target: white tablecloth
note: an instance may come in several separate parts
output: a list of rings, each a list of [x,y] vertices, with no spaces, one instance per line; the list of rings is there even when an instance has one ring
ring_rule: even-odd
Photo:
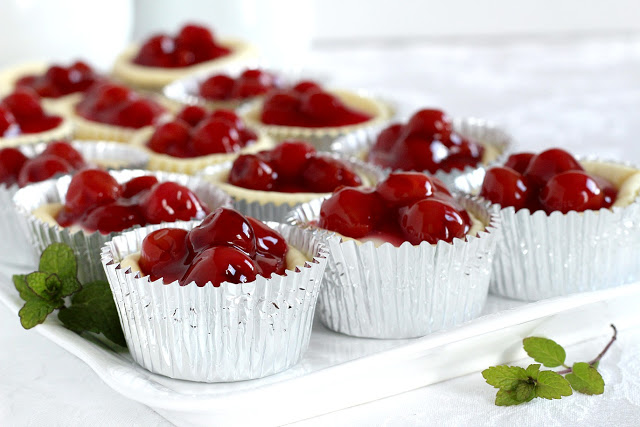
[[[444,43],[430,42],[363,46],[324,46],[314,52],[311,65],[336,77],[336,86],[368,88],[386,95],[395,93],[404,101],[415,105],[440,106],[455,115],[484,117],[501,123],[511,131],[523,149],[534,150],[559,145],[579,154],[591,154],[640,162],[640,35],[579,39],[513,41],[508,40]],[[516,407],[500,408],[493,405],[495,392],[478,373],[302,422],[301,426],[352,425],[583,425],[640,425],[640,328],[620,331],[619,339],[602,362],[601,370],[607,385],[603,396],[591,397],[577,394],[559,401],[536,401]],[[0,307],[0,407],[0,425],[10,426],[73,425],[171,425],[152,410],[112,391],[81,361],[33,331],[23,331],[16,317]],[[589,360],[598,353],[608,338],[603,337],[597,340],[567,347],[569,360]]]

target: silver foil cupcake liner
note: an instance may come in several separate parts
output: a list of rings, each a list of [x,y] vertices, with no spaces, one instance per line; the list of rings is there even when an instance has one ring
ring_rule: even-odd
[[[366,129],[378,128],[390,122],[395,116],[398,107],[393,101],[364,91],[355,91],[351,92],[341,91],[340,93],[353,94],[372,101],[376,105],[378,112],[376,117],[364,123],[346,126],[321,128],[310,128],[294,126],[268,125],[250,117],[260,110],[262,101],[258,100],[242,105],[238,110],[249,127],[265,132],[278,143],[287,139],[295,139],[308,141],[321,151],[333,151],[331,145],[338,139]]]
[[[0,232],[6,242],[0,249],[0,261],[12,264],[27,265],[31,266],[37,264],[37,257],[34,249],[27,236],[27,228],[23,217],[17,213],[12,198],[19,189],[17,185],[8,186],[0,184]],[[76,141],[72,143],[73,147],[81,153],[84,159],[91,163],[111,168],[130,168],[134,169],[146,167],[149,159],[148,155],[137,148],[110,142]],[[26,157],[33,157],[43,152],[47,145],[45,142],[40,144],[24,145],[18,148]]]
[[[397,339],[419,337],[440,330],[456,326],[480,315],[487,297],[492,263],[499,235],[500,217],[487,211],[487,204],[474,198],[460,198],[461,205],[487,226],[476,236],[467,236],[466,240],[454,239],[454,243],[438,242],[435,246],[425,242],[414,246],[407,242],[398,247],[385,243],[377,247],[372,242],[362,243],[352,240],[344,241],[334,233],[317,230],[325,238],[329,249],[329,257],[324,285],[320,293],[317,313],[321,322],[331,330],[358,337]],[[291,213],[288,222],[307,228],[310,222],[318,218],[322,201],[314,201],[301,206]]]
[[[177,281],[166,285],[160,280],[151,283],[150,278],[120,267],[119,262],[127,255],[139,252],[143,237],[162,226],[150,226],[125,233],[106,244],[102,251],[102,260],[114,297],[129,350],[134,360],[148,371],[174,378],[203,382],[228,382],[259,378],[283,371],[299,361],[309,342],[316,302],[327,260],[325,247],[321,240],[313,233],[282,224],[270,223],[270,226],[282,234],[290,245],[298,249],[311,260],[294,271],[288,270],[285,276],[259,277],[253,282],[241,284],[223,283],[219,288],[209,284],[201,288],[192,283],[180,287]],[[189,230],[199,223],[195,221],[174,225]]]
[[[25,219],[29,240],[39,254],[47,247],[54,242],[65,243],[73,249],[78,259],[78,278],[82,282],[105,279],[104,271],[100,263],[100,255],[101,247],[108,241],[123,232],[104,234],[98,232],[88,233],[82,230],[77,230],[50,225],[33,215],[32,211],[43,205],[51,203],[64,203],[66,193],[72,176],[66,175],[62,177],[27,186],[17,191],[13,199],[19,214]],[[134,177],[148,175],[154,175],[160,182],[169,181],[176,182],[189,188],[212,210],[221,206],[230,206],[231,200],[224,192],[204,180],[186,175],[142,170],[123,170],[109,172],[119,182],[125,182]]]
[[[291,211],[302,204],[314,199],[319,199],[326,197],[329,193],[318,193],[314,196],[310,193],[302,193],[307,197],[301,201],[295,201],[296,193],[284,193],[250,190],[251,195],[260,194],[260,200],[250,200],[243,198],[241,194],[235,194],[230,190],[231,184],[224,184],[220,187],[232,197],[234,208],[246,215],[265,221],[284,222]],[[322,155],[343,161],[362,178],[366,181],[367,186],[374,186],[385,177],[381,169],[373,165],[365,163],[353,157],[349,157],[343,154],[335,153],[322,153]],[[220,183],[216,177],[223,173],[227,172],[231,169],[233,162],[228,162],[210,166],[201,171],[198,175],[204,179],[210,180],[214,184],[219,185]],[[241,188],[242,193],[250,191]],[[277,197],[278,201],[274,201]]]
[[[434,175],[427,171],[422,172],[436,177],[442,181],[448,188],[470,194],[474,194],[478,192],[482,184],[487,169],[494,165],[503,164],[509,155],[513,145],[512,138],[504,131],[491,122],[476,118],[454,118],[453,123],[454,130],[466,138],[495,147],[498,152],[498,156],[489,162],[478,167],[467,166],[462,170],[455,169],[449,172],[437,171]],[[379,126],[371,129],[362,129],[338,139],[331,146],[331,151],[347,153],[365,160],[369,150],[375,143],[379,134],[384,128]],[[392,172],[392,168],[385,168],[386,173]]]
[[[637,258],[640,253],[640,198],[627,206],[570,213],[553,212],[549,215],[543,211],[530,212],[527,208],[517,211],[512,207],[502,208],[498,205],[491,205],[501,217],[503,238],[499,241],[492,277],[490,291],[495,294],[519,300],[533,301],[576,293],[604,289],[640,280],[640,263]]]

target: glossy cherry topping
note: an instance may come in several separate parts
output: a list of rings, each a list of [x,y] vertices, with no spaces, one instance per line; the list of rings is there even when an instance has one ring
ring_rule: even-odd
[[[256,154],[241,155],[234,162],[228,176],[228,182],[233,185],[245,188],[264,191],[325,193],[330,192],[341,186],[357,186],[362,184],[361,178],[343,162],[336,159],[318,154],[313,146],[303,141],[288,140],[283,142],[271,150],[263,151]]]
[[[155,177],[136,177],[120,185],[108,172],[95,169],[86,169],[74,175],[69,185],[65,199],[65,204],[55,220],[63,227],[77,225],[89,232],[98,231],[103,234],[120,231],[138,225],[154,224],[181,220],[202,219],[206,214],[207,208],[190,189],[173,182],[158,182]]]
[[[595,210],[611,207],[617,196],[617,189],[606,179],[586,173],[578,161],[571,154],[561,149],[553,148],[536,155],[529,153],[519,153],[511,155],[504,166],[491,168],[487,172],[480,192],[481,196],[504,207],[514,207],[516,211],[525,208],[531,211],[544,210],[548,213],[555,211],[566,213],[570,211],[582,212],[586,210]]]
[[[209,100],[218,101],[237,100],[251,98],[258,96],[263,95],[272,89],[281,87],[282,85],[277,77],[272,73],[258,69],[247,69],[235,79],[225,74],[217,74],[213,75],[202,82],[199,87],[199,95]]]
[[[285,274],[288,244],[282,236],[259,221],[228,208],[218,208],[206,217],[200,225],[189,231],[170,228],[155,231],[146,236],[142,243],[139,265],[143,273],[150,276],[153,281],[162,278],[165,284],[178,280],[181,287],[193,282],[201,287],[210,282],[217,287],[223,282],[242,283],[253,281],[259,275],[269,277],[273,274]]]
[[[84,168],[86,165],[80,153],[75,150],[69,143],[61,141],[49,143],[42,153],[31,158],[26,157],[22,152],[15,148],[10,148],[0,149],[0,184],[10,185],[17,184],[24,186],[30,183],[39,182],[50,178],[58,174],[63,174]]]
[[[456,201],[437,178],[431,177],[415,172],[390,173],[386,180],[379,183],[375,189],[353,188],[341,188],[322,203],[318,226],[353,238],[376,238],[385,240],[397,246],[407,241],[416,246],[424,241],[434,245],[439,241],[452,242],[454,238],[463,238],[470,229],[471,223],[469,215]]]
[[[385,168],[399,169],[407,171],[427,171],[432,174],[440,170],[447,172],[456,169],[461,170],[468,166],[475,167],[481,162],[485,148],[480,144],[466,139],[458,133],[454,131],[451,119],[443,111],[432,109],[424,109],[416,112],[406,124],[392,124],[381,132],[368,154],[369,161]]]
[[[127,87],[107,82],[103,82],[92,86],[84,95],[82,99],[75,107],[76,113],[88,120],[118,126],[137,129],[154,124],[166,110],[154,100],[142,96]]]
[[[139,65],[151,67],[172,68],[186,67],[221,57],[231,53],[231,49],[216,43],[212,32],[204,26],[189,24],[183,27],[175,37],[164,34],[157,34],[149,38],[142,46],[132,62]]]
[[[155,152],[181,158],[188,158],[221,153],[234,153],[255,142],[258,138],[256,133],[245,127],[244,123],[233,111],[221,109],[208,113],[203,108],[195,106],[187,106],[179,113],[176,119],[158,126],[147,143],[148,147]]]
[[[58,116],[47,115],[41,106],[39,96],[32,90],[28,88],[17,88],[0,102],[0,138],[5,137],[13,137],[22,134],[40,133],[58,127],[62,122],[62,118]]]
[[[16,87],[23,88],[29,88],[33,90],[40,96],[44,98],[57,98],[74,93],[85,91],[99,79],[99,77],[90,66],[81,61],[77,61],[67,67],[56,65],[50,66],[45,73],[38,75],[28,75],[21,78],[16,82]]]
[[[372,116],[364,112],[347,106],[337,96],[325,91],[316,82],[304,81],[297,84],[291,89],[274,90],[267,95],[263,104],[261,115],[261,121],[266,124],[317,128],[345,126],[362,123],[372,119]]]

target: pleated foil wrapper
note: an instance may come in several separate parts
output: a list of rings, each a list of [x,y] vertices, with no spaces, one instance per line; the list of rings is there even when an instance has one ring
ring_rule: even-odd
[[[387,339],[413,338],[459,325],[480,315],[487,298],[491,269],[497,242],[500,236],[500,220],[497,214],[489,214],[487,203],[474,198],[460,198],[460,203],[478,219],[488,226],[476,236],[467,236],[466,240],[454,239],[454,243],[438,242],[435,246],[425,242],[415,246],[407,242],[398,247],[385,243],[377,247],[372,242],[362,243],[352,240],[344,241],[334,233],[326,232],[322,234],[330,248],[325,283],[320,292],[317,315],[323,324],[330,329],[350,336]],[[319,216],[321,201],[314,201],[301,206],[291,213],[288,222],[305,228]]]
[[[537,211],[532,214],[527,208],[516,212],[513,207],[500,209],[499,204],[491,207],[499,212],[502,223],[503,237],[498,246],[490,290],[495,294],[519,300],[533,301],[576,293],[604,289],[640,280],[640,263],[638,259],[640,252],[640,198],[625,208],[604,209],[579,213],[573,211],[566,214],[555,212],[548,215],[543,211]]]
[[[364,91],[356,91],[352,92],[338,91],[344,94],[353,94],[372,101],[376,104],[378,114],[369,121],[359,124],[335,127],[313,128],[294,126],[271,125],[249,118],[261,109],[262,100],[258,100],[239,106],[238,111],[249,127],[262,131],[269,135],[277,142],[292,139],[304,140],[314,145],[319,151],[332,151],[331,144],[341,137],[353,134],[355,132],[368,129],[378,128],[387,124],[395,117],[397,106],[393,101]]]
[[[260,194],[259,200],[250,200],[243,198],[238,194],[233,193],[223,186],[222,189],[228,193],[233,199],[233,207],[245,215],[264,221],[274,221],[284,223],[287,217],[292,210],[304,203],[325,197],[331,193],[301,193],[302,196],[297,197],[300,193],[283,193],[241,189],[242,194],[246,192],[252,195]],[[322,155],[342,161],[352,170],[356,172],[362,179],[366,180],[369,186],[374,186],[385,177],[381,169],[373,165],[365,163],[355,158],[337,153],[322,153]],[[201,171],[198,175],[204,179],[211,180],[212,184],[217,184],[216,176],[231,169],[233,162],[227,162],[221,164],[209,166]]]
[[[461,170],[455,169],[449,172],[438,171],[434,174],[427,171],[422,172],[436,177],[442,181],[448,188],[468,194],[476,194],[481,186],[487,169],[493,166],[504,164],[511,151],[513,144],[512,139],[507,133],[491,122],[477,118],[453,118],[453,124],[454,130],[466,138],[496,148],[498,153],[497,157],[486,164],[475,167],[468,166]],[[383,127],[376,127],[368,129],[362,129],[338,139],[331,146],[331,151],[346,153],[357,157],[366,160],[369,150],[375,143]],[[391,168],[384,169],[387,174],[393,172]]]
[[[78,278],[82,282],[105,279],[104,271],[100,262],[100,253],[103,245],[121,232],[105,234],[98,232],[89,233],[82,230],[52,226],[33,215],[32,211],[45,204],[54,203],[64,203],[67,190],[72,176],[66,175],[59,178],[30,185],[18,190],[14,196],[13,201],[19,214],[26,222],[27,233],[30,242],[38,254],[51,244],[58,242],[67,244],[73,249],[78,260]],[[162,182],[171,180],[187,187],[196,193],[200,199],[212,210],[221,206],[231,206],[231,199],[218,188],[204,180],[186,175],[142,170],[123,170],[109,172],[118,182],[123,183],[134,177],[152,175]]]
[[[37,264],[37,257],[34,249],[28,238],[26,223],[23,217],[19,215],[14,205],[12,198],[19,189],[17,185],[7,186],[0,183],[0,232],[6,243],[0,247],[0,261],[12,264],[25,265],[29,266]],[[102,164],[111,168],[143,168],[147,165],[149,158],[147,154],[137,148],[115,143],[87,141],[76,141],[72,143],[74,148],[80,152],[84,159],[91,163]],[[43,152],[47,145],[46,143],[19,146],[19,150],[28,157],[33,157]]]
[[[253,282],[241,284],[223,283],[219,288],[209,284],[200,288],[193,282],[185,286],[179,286],[178,281],[164,285],[161,279],[153,282],[137,273],[121,268],[119,262],[126,256],[140,251],[142,240],[147,234],[162,227],[150,226],[125,233],[106,244],[102,251],[102,260],[114,297],[129,350],[134,360],[148,371],[173,378],[203,382],[228,382],[260,378],[283,371],[297,363],[308,346],[317,298],[327,261],[326,247],[320,238],[314,233],[283,224],[267,224],[284,236],[290,246],[297,248],[310,259],[303,267],[287,271],[285,276],[259,277]],[[181,228],[190,229],[200,223],[195,221],[176,225]]]

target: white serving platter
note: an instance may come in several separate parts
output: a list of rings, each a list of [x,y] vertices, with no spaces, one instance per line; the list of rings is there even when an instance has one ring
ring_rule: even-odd
[[[316,321],[308,350],[299,364],[284,373],[261,379],[234,383],[208,384],[176,380],[153,374],[136,365],[126,351],[117,351],[97,339],[78,335],[64,328],[54,316],[34,329],[87,363],[105,383],[124,396],[147,405],[176,425],[282,425],[387,397],[483,369],[489,366],[525,358],[521,343],[522,338],[533,335],[548,336],[566,346],[610,333],[609,323],[614,323],[621,329],[640,324],[640,282],[621,287],[531,303],[526,303],[490,296],[483,316],[456,328],[411,340],[379,340],[354,338],[331,332]],[[0,265],[0,299],[15,315],[23,304],[9,279],[11,274],[21,272],[15,267]]]

